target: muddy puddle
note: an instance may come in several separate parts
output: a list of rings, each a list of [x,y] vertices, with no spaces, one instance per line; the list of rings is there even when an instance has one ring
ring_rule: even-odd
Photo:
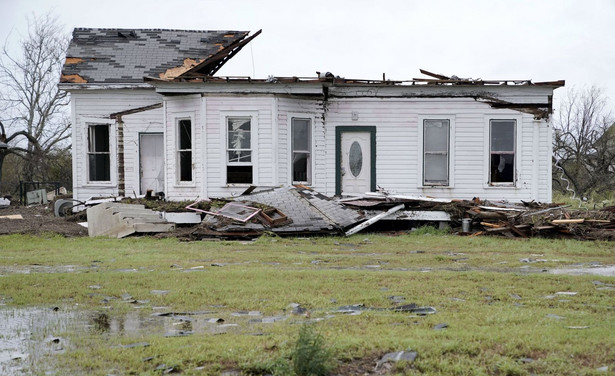
[[[366,311],[380,315],[408,314],[413,317],[430,315],[436,313],[435,308],[418,306],[412,303],[389,308],[367,307],[362,304],[347,305],[332,309],[308,309],[296,303],[290,303],[285,309],[274,315],[266,315],[259,311],[233,311],[217,306],[209,310],[185,312],[172,311],[167,307],[143,307],[123,313],[114,312],[111,308],[103,308],[95,311],[83,310],[78,307],[19,308],[0,305],[0,375],[58,375],[57,360],[54,356],[73,349],[78,344],[70,341],[85,335],[104,339],[110,348],[119,348],[128,349],[150,346],[142,340],[151,336],[164,338],[197,335],[213,335],[234,334],[254,336],[265,336],[273,330],[273,326],[284,323],[297,325],[331,319],[340,316],[359,315]],[[402,297],[390,297],[399,299],[391,299],[397,303],[406,299]]]
[[[70,345],[69,341],[62,334],[73,331],[78,327],[80,313],[55,307],[49,308],[16,308],[0,307],[0,374],[7,375],[25,375],[46,373],[53,368],[53,355],[64,352]]]
[[[267,335],[272,325],[278,325],[285,322],[295,324],[322,320],[350,313],[341,310],[330,313],[322,311],[310,317],[301,305],[293,304],[277,315],[265,315],[258,311],[230,311],[222,308],[195,312],[175,312],[166,307],[155,307],[139,309],[120,314],[109,309],[93,311],[82,310],[77,307],[39,307],[19,308],[0,305],[0,375],[57,375],[56,355],[69,351],[76,345],[70,339],[85,335],[104,337],[110,348],[128,348],[150,346],[142,339],[147,336],[174,337],[196,335],[222,335],[228,333],[259,336]]]
[[[592,265],[588,266],[582,266],[571,268],[563,268],[553,269],[549,271],[552,274],[577,275],[591,275],[609,277],[615,277],[615,265],[608,266],[598,265]]]

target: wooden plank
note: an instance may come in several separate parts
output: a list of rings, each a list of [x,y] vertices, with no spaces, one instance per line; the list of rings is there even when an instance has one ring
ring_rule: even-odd
[[[520,236],[524,238],[528,238],[528,236],[526,234],[519,230],[519,228],[511,224],[507,224],[507,227],[511,229],[511,231]]]
[[[506,227],[494,228],[490,228],[485,230],[485,232],[490,233],[501,233],[511,231],[511,230],[507,225]],[[523,225],[515,226],[516,229],[525,229],[530,227],[532,225],[526,224]]]
[[[549,230],[559,228],[556,226],[550,226],[546,225],[548,226],[535,226],[534,229],[539,231],[544,230]]]
[[[23,219],[22,215],[20,214],[16,214],[12,215],[8,215],[0,216],[0,219],[8,219],[12,220],[19,219]]]
[[[486,222],[480,222],[480,224],[486,227],[493,228],[503,228],[506,226],[495,224],[494,224]]]
[[[489,206],[478,206],[479,208],[487,210],[504,211],[509,211],[522,212],[526,210],[514,208],[497,207]]]
[[[345,236],[349,236],[358,232],[376,222],[404,208],[405,204],[400,204],[388,210],[388,211],[375,216],[364,222],[354,227],[345,233]]]
[[[551,223],[554,224],[579,224],[584,222],[586,220],[584,219],[563,219],[559,220],[552,220]]]
[[[439,80],[451,80],[451,78],[450,77],[435,73],[433,73],[423,69],[420,69],[420,73],[421,73],[428,76],[436,78]]]

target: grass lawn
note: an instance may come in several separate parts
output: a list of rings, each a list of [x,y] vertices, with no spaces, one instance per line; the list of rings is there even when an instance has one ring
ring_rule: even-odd
[[[615,276],[551,274],[551,269],[615,264],[614,243],[540,239],[514,240],[491,237],[456,237],[421,230],[411,235],[395,236],[361,234],[346,238],[288,238],[264,237],[252,242],[179,242],[173,239],[131,238],[126,239],[39,237],[18,235],[0,236],[0,311],[9,316],[27,310],[42,310],[70,316],[70,325],[60,323],[43,331],[46,337],[60,337],[62,350],[27,363],[33,373],[54,370],[59,374],[113,375],[178,373],[185,374],[291,374],[299,332],[308,324],[331,356],[332,374],[382,374],[386,368],[390,374],[465,375],[581,375],[606,374],[601,369],[615,370]],[[412,363],[402,362],[374,371],[374,363],[387,352],[413,350],[419,355]],[[420,307],[433,307],[437,313],[425,315],[391,309],[413,303]],[[344,311],[339,307],[360,304]]]

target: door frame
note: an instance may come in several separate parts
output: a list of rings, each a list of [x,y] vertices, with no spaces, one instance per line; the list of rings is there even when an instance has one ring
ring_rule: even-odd
[[[164,147],[165,143],[164,132],[139,132],[138,135],[138,188],[140,193],[142,188],[141,186],[142,184],[141,161],[141,135],[162,135],[163,139],[163,173],[165,168],[166,162],[166,157]],[[166,195],[166,181],[163,177],[163,191]],[[144,192],[140,194],[145,194]]]
[[[370,180],[370,191],[376,191],[376,126],[337,126],[335,129],[335,146],[336,150],[335,155],[335,195],[341,195],[342,185],[341,163],[342,155],[341,145],[342,139],[342,134],[348,132],[366,132],[370,133],[370,155],[371,159],[370,172],[371,173]]]

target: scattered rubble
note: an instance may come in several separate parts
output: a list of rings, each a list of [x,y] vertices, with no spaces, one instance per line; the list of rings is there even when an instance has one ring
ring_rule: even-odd
[[[404,361],[408,363],[412,363],[418,357],[418,353],[414,351],[409,350],[407,351],[403,351],[388,353],[383,356],[377,363],[375,369],[377,370],[386,365],[390,363],[396,363],[402,361]]]
[[[112,231],[103,224],[107,223],[88,218],[88,232],[91,236],[106,235],[121,237],[137,232],[164,233],[159,237],[177,237],[195,240],[210,238],[250,239],[269,233],[285,236],[326,235],[348,236],[363,231],[386,229],[394,223],[403,224],[395,228],[408,230],[423,224],[431,224],[441,228],[453,228],[456,233],[463,236],[497,235],[510,238],[549,237],[563,237],[592,240],[615,240],[615,206],[596,210],[575,210],[561,204],[544,204],[533,202],[514,203],[474,200],[455,200],[418,196],[396,195],[381,191],[351,197],[337,198],[327,197],[308,187],[298,185],[273,188],[261,187],[250,187],[241,196],[189,202],[173,202],[161,200],[139,200],[114,198],[98,198],[74,205],[74,200],[63,200],[56,212],[62,212],[67,220],[76,222],[68,212],[81,208],[89,208],[88,212],[120,207],[126,203],[131,204],[129,214],[134,214],[134,203],[153,211],[147,214],[148,223],[140,223],[136,215],[128,215],[120,221],[112,221],[118,229]],[[2,223],[15,218],[13,212],[5,208],[0,219]],[[539,262],[543,260],[529,258],[521,262]],[[125,222],[121,227],[118,222]]]

